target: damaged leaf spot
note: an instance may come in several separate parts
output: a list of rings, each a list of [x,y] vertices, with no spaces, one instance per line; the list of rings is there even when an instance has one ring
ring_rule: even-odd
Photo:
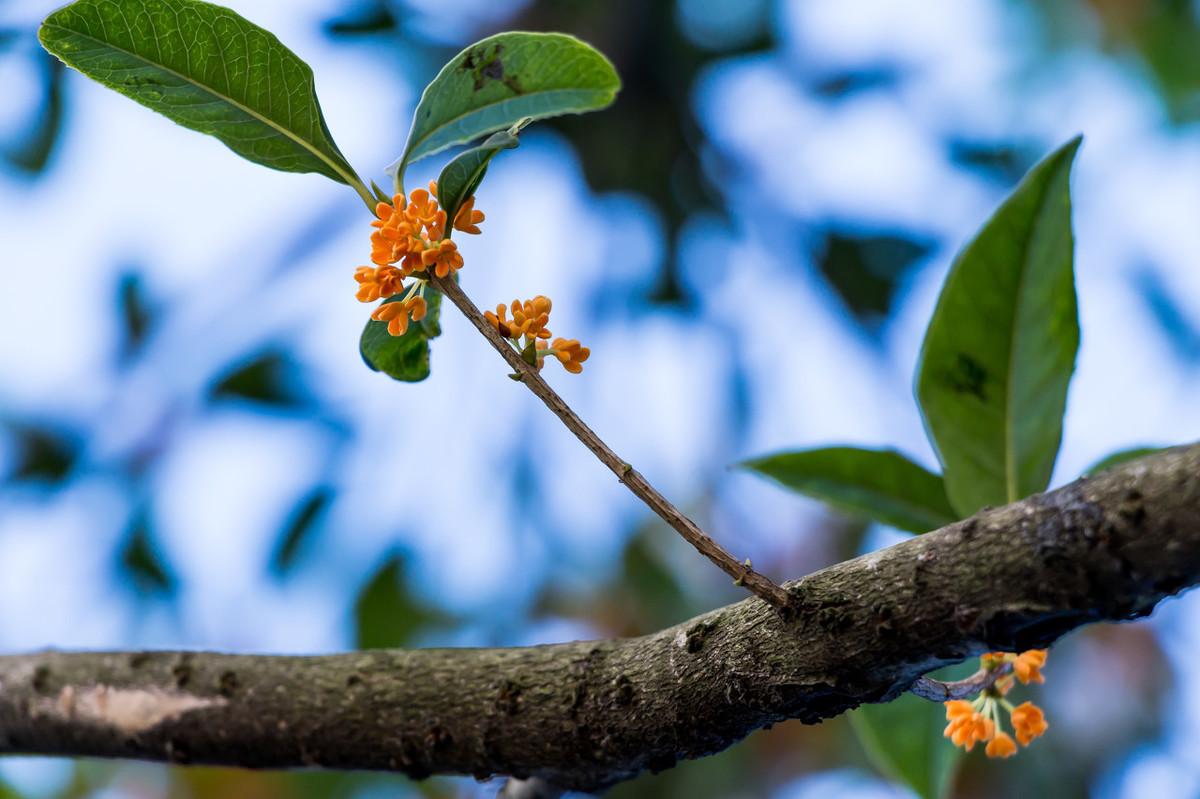
[[[513,88],[505,78],[505,67],[500,55],[504,49],[504,44],[496,43],[490,47],[478,47],[470,49],[459,66],[461,70],[469,71],[473,77],[473,90],[478,91],[483,89],[489,80],[503,82],[511,89]],[[516,79],[514,75],[511,79],[516,86]]]

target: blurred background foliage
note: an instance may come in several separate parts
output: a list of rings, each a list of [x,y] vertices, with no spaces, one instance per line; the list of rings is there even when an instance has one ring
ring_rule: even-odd
[[[1184,441],[1200,435],[1196,366],[1200,359],[1200,239],[1200,10],[1186,0],[941,0],[924,4],[782,0],[308,0],[286,5],[245,0],[228,5],[276,32],[313,65],[330,125],[371,177],[398,153],[419,88],[464,43],[500,29],[562,30],[583,37],[612,58],[626,86],[610,111],[538,125],[497,162],[479,200],[490,221],[469,255],[463,283],[481,306],[544,291],[555,297],[557,327],[594,347],[594,361],[563,392],[604,436],[736,552],[779,579],[899,540],[901,534],[833,515],[724,467],[772,448],[831,443],[896,444],[931,464],[908,388],[920,334],[950,257],[1037,157],[1079,130],[1088,137],[1076,187],[1084,345],[1057,483],[1116,446]],[[0,2],[0,225],[5,243],[0,312],[0,649],[163,646],[285,652],[414,645],[512,645],[649,632],[740,595],[617,488],[542,408],[503,379],[503,366],[451,318],[426,385],[398,386],[366,371],[354,352],[365,309],[352,302],[350,272],[366,253],[366,230],[353,198],[313,179],[245,171],[218,147],[199,142],[65,71],[36,46],[33,30],[54,2]],[[1200,607],[1184,599],[1145,624],[1087,630],[1055,648],[1046,674],[1050,735],[1008,764],[965,757],[953,796],[1200,796],[1200,697],[1188,675],[1200,647]],[[844,717],[813,727],[783,723],[715,756],[617,787],[612,797],[896,796],[907,790],[881,778]],[[277,774],[31,759],[0,760],[0,797],[458,797],[494,795],[498,785],[442,777],[418,784],[379,775]],[[895,709],[878,738],[925,774],[931,708]]]

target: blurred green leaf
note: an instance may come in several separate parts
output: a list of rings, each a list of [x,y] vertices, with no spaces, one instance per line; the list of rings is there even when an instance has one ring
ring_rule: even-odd
[[[1015,184],[1028,170],[1036,160],[1036,153],[1031,154],[1029,146],[1025,142],[992,141],[953,137],[946,142],[948,157],[957,165],[976,172],[982,176],[1007,185]]]
[[[387,323],[372,320],[367,322],[360,340],[360,353],[364,361],[372,370],[382,372],[397,380],[407,382],[420,382],[430,375],[430,340],[440,335],[440,318],[441,293],[427,286],[425,295],[427,306],[426,316],[419,322],[412,322],[404,335],[397,337],[391,336],[387,330]],[[385,303],[402,301],[401,294],[387,299]]]
[[[411,642],[415,634],[423,628],[439,621],[442,617],[419,604],[408,589],[404,559],[399,553],[389,556],[360,592],[355,603],[356,645],[358,649],[369,649],[401,647]]]
[[[373,0],[352,7],[325,23],[324,27],[327,33],[336,37],[343,37],[387,32],[396,29],[397,20],[388,3],[378,0]]]
[[[401,179],[408,164],[452,146],[467,143],[486,134],[508,128],[526,117],[537,119],[596,110],[611,104],[621,84],[611,62],[589,45],[569,35],[556,33],[506,32],[488,37],[466,48],[447,63],[424,91],[417,107],[405,151],[396,167]]]
[[[366,198],[365,189],[333,141],[318,104],[311,68],[270,33],[226,8],[197,0],[79,0],[47,16],[39,30],[39,39],[47,50],[85,75],[188,128],[217,137],[233,151],[255,163],[289,172],[316,172],[356,188]]]
[[[1144,446],[1125,449],[1112,453],[1096,462],[1083,471],[1083,476],[1092,476],[1134,460],[1163,451],[1166,447],[1155,447]]]
[[[452,232],[454,219],[462,206],[476,191],[484,176],[491,160],[501,149],[517,148],[519,142],[514,129],[494,133],[480,146],[469,149],[452,159],[443,169],[437,181],[439,203],[447,215],[447,234]]]
[[[172,594],[176,586],[176,579],[159,554],[150,520],[145,514],[138,514],[127,533],[118,555],[121,572],[129,578],[140,593],[166,595]]]
[[[823,275],[861,323],[875,326],[889,314],[897,288],[902,278],[914,264],[927,256],[933,249],[933,243],[912,234],[892,233],[867,233],[858,231],[830,230],[825,233],[816,262]]]
[[[39,174],[45,169],[62,132],[64,104],[62,85],[64,69],[62,63],[38,51],[39,60],[44,63],[42,81],[43,98],[41,106],[33,117],[33,124],[15,146],[6,147],[4,157],[13,166],[29,174]]]
[[[871,450],[848,447],[829,448],[780,453],[743,462],[740,466],[768,477],[797,492],[825,502],[844,512],[873,519],[903,530],[920,534],[947,525],[958,519],[946,496],[945,487],[941,477],[932,473],[893,450]]]
[[[234,398],[283,407],[295,407],[303,404],[304,400],[300,393],[291,385],[291,376],[295,367],[285,353],[275,350],[271,350],[255,356],[249,361],[238,366],[218,379],[211,392],[213,399]]]
[[[680,621],[696,612],[678,578],[663,560],[663,556],[651,543],[648,532],[644,531],[630,539],[623,553],[618,583],[613,590],[627,598],[628,612],[641,618],[642,624],[630,625],[646,633]]]
[[[927,331],[918,368],[917,393],[926,427],[942,461],[949,499],[960,516],[970,515],[984,505],[999,505],[1045,489],[1048,484],[1061,439],[1063,412],[1079,341],[1074,281],[1069,182],[1071,166],[1081,139],[1075,138],[1036,165],[952,264]]]
[[[30,424],[11,423],[7,426],[14,440],[17,453],[13,470],[9,478],[15,481],[25,481],[57,483],[65,479],[74,467],[79,455],[79,443],[71,436],[51,428]]]
[[[122,345],[123,356],[127,357],[137,351],[144,341],[153,321],[153,313],[150,307],[142,280],[137,274],[127,273],[121,276],[117,289],[117,297],[124,333]]]
[[[955,773],[960,762],[960,752],[941,736],[945,723],[944,705],[919,698],[911,694],[905,694],[890,703],[864,705],[850,712],[849,717],[853,729],[869,760],[884,777],[907,786],[923,799],[939,799],[949,795]]]
[[[290,516],[283,530],[271,561],[271,570],[278,576],[284,576],[293,568],[301,551],[319,525],[319,521],[334,498],[334,491],[326,486],[321,486],[312,491],[299,503]]]
[[[1175,356],[1185,363],[1194,364],[1200,360],[1200,324],[1195,320],[1186,304],[1184,293],[1173,290],[1160,271],[1147,266],[1139,269],[1132,275],[1132,281],[1140,297],[1166,337]]]

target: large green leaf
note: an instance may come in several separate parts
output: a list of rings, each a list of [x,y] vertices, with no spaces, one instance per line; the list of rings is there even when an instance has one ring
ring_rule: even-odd
[[[407,382],[420,382],[430,375],[430,340],[439,336],[441,331],[439,322],[441,298],[440,292],[427,287],[425,295],[427,303],[427,315],[419,322],[411,323],[405,334],[396,338],[388,333],[386,323],[372,320],[367,322],[360,340],[360,352],[365,363],[373,370],[382,372],[397,380]],[[397,295],[384,302],[402,301],[401,295]]]
[[[38,33],[44,47],[72,68],[184,126],[215,136],[241,156],[270,168],[294,172],[316,172],[354,187],[373,207],[369,194],[333,141],[316,99],[312,69],[271,34],[226,8],[196,0],[79,0],[47,16]]]
[[[870,450],[847,447],[830,448],[780,453],[747,461],[739,465],[766,476],[795,491],[823,501],[845,512],[870,518],[904,530],[920,533],[939,528],[958,519],[948,501],[942,479],[893,450]]]
[[[461,206],[473,195],[483,179],[491,159],[502,149],[516,148],[519,143],[514,125],[513,129],[495,133],[479,146],[465,151],[454,158],[444,167],[437,181],[438,199],[447,216],[447,234],[452,233],[454,220]]]
[[[1069,182],[1071,166],[1081,139],[1075,138],[1035,166],[956,259],[945,282],[923,343],[917,381],[917,393],[925,424],[941,460],[950,501],[962,517],[986,505],[1000,505],[1046,488],[1059,447],[1068,385],[1074,367],[1079,337],[1074,281]]]
[[[919,698],[911,694],[906,694],[889,703],[864,705],[849,713],[851,725],[870,761],[883,776],[909,787],[922,799],[938,799],[948,795],[960,760],[960,752],[942,737],[945,722],[943,705]]]
[[[562,33],[506,32],[483,39],[454,56],[426,88],[418,104],[404,154],[397,165],[399,183],[408,164],[452,146],[469,142],[486,134],[505,129],[526,117],[536,119],[595,110],[611,104],[621,84],[612,63],[588,44]]]

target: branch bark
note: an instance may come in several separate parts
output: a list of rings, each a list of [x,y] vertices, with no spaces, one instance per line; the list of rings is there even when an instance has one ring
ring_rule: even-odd
[[[788,619],[755,597],[641,638],[569,643],[525,648],[380,651],[313,657],[260,656],[181,652],[129,653],[42,653],[0,657],[0,752],[112,757],[272,768],[308,766],[399,771],[418,778],[433,773],[515,776],[566,789],[595,791],[636,774],[720,751],[754,730],[789,718],[814,723],[866,702],[889,701],[910,688],[925,671],[991,650],[1015,651],[1044,646],[1083,623],[1144,617],[1162,599],[1200,581],[1200,444],[1160,453],[1043,495],[1037,495],[869,555],[829,567],[790,585],[798,610]]]

